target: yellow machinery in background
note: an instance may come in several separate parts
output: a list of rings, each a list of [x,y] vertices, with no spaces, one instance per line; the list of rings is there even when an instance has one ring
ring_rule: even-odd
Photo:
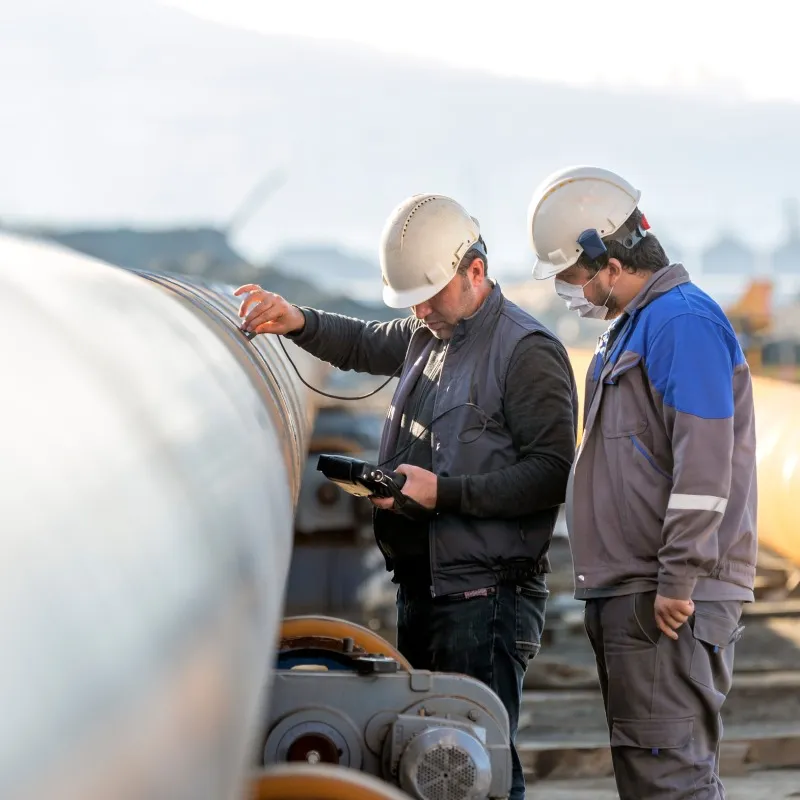
[[[742,295],[737,301],[724,310],[739,338],[753,375],[774,378],[786,381],[800,382],[800,341],[795,336],[781,337],[775,329],[775,315],[772,304],[774,289],[772,280],[759,278],[751,281]]]
[[[762,374],[764,338],[769,334],[773,323],[772,304],[773,285],[770,280],[758,279],[751,282],[742,296],[732,305],[725,309],[725,313],[739,337],[753,375]]]

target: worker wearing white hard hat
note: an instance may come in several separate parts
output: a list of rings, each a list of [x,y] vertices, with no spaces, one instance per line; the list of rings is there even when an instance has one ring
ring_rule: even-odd
[[[749,369],[733,328],[718,304],[692,282],[683,264],[671,264],[639,208],[640,192],[624,178],[602,168],[579,166],[550,175],[536,189],[529,207],[528,231],[536,259],[534,278],[554,278],[556,292],[581,316],[613,321],[601,339],[587,375],[582,442],[571,475],[566,504],[577,598],[586,601],[585,624],[595,655],[606,709],[616,781],[621,800],[644,797],[686,800],[699,796],[712,800],[726,796],[719,777],[720,710],[731,686],[735,643],[740,636],[743,603],[752,601],[757,551],[754,413]]]
[[[368,322],[308,308],[300,309],[252,284],[236,291],[249,294],[241,310],[246,330],[287,335],[299,346],[342,369],[400,377],[382,433],[379,464],[406,476],[400,500],[373,498],[375,538],[398,587],[398,647],[415,668],[465,673],[492,686],[508,710],[513,764],[509,798],[523,800],[525,787],[521,762],[513,745],[518,721],[523,678],[529,661],[538,652],[543,632],[549,547],[575,449],[577,393],[567,353],[556,337],[527,313],[506,299],[497,283],[488,278],[488,254],[477,220],[452,198],[437,194],[420,194],[407,198],[390,213],[383,230],[379,250],[384,302],[393,309],[410,308],[413,314],[386,322]]]
[[[576,167],[555,173],[542,182],[535,192],[528,211],[528,230],[531,244],[537,257],[532,276],[539,280],[555,277],[556,292],[566,301],[569,308],[584,317],[603,319],[619,310],[625,299],[632,299],[639,287],[639,281],[629,280],[613,269],[598,278],[600,270],[590,270],[591,275],[585,276],[583,270],[587,264],[600,266],[596,260],[610,251],[618,254],[626,250],[630,251],[646,237],[649,225],[637,207],[641,193],[624,179],[604,169],[593,167]],[[667,257],[654,238],[640,249],[639,258],[647,258],[647,271],[651,272],[667,265]],[[616,286],[621,276],[626,285]]]
[[[477,258],[482,258],[484,265],[484,278],[487,255],[478,220],[468,214],[464,208],[450,198],[439,195],[415,195],[400,204],[389,217],[382,232],[380,247],[380,263],[383,282],[383,300],[391,308],[411,308],[426,302],[446,288],[452,281],[462,263],[467,267]]]

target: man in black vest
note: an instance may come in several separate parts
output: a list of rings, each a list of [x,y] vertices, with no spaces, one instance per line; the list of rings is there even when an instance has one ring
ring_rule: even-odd
[[[408,477],[401,492],[425,510],[424,516],[396,507],[394,499],[373,499],[375,537],[398,588],[398,648],[415,668],[464,673],[485,682],[498,694],[509,714],[512,743],[516,736],[523,679],[528,663],[539,651],[547,595],[548,549],[574,455],[577,426],[577,394],[570,362],[562,343],[536,320],[504,297],[498,285],[487,277],[487,252],[477,221],[451,198],[431,194],[410,196],[390,215],[383,232],[380,251],[384,301],[392,308],[411,308],[414,314],[385,323],[368,322],[297,306],[252,284],[238,288],[237,295],[247,294],[240,309],[244,331],[285,335],[307,351],[341,369],[389,376],[401,373],[384,429],[379,461]],[[525,784],[517,752],[513,748],[513,800],[524,798]]]

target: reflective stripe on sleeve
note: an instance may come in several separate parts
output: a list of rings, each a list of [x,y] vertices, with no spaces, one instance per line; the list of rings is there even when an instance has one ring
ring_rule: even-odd
[[[669,500],[668,509],[682,510],[697,510],[710,511],[720,513],[724,513],[727,505],[727,499],[719,497],[707,495],[679,494],[672,494]]]

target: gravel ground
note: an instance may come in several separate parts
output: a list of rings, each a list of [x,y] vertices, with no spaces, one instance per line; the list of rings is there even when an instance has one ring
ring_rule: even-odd
[[[755,772],[747,776],[727,779],[725,785],[727,800],[786,800],[790,798],[800,798],[800,771],[780,770]],[[586,780],[564,781],[554,780],[528,785],[527,796],[528,800],[619,800],[613,779],[601,779],[599,780]]]

